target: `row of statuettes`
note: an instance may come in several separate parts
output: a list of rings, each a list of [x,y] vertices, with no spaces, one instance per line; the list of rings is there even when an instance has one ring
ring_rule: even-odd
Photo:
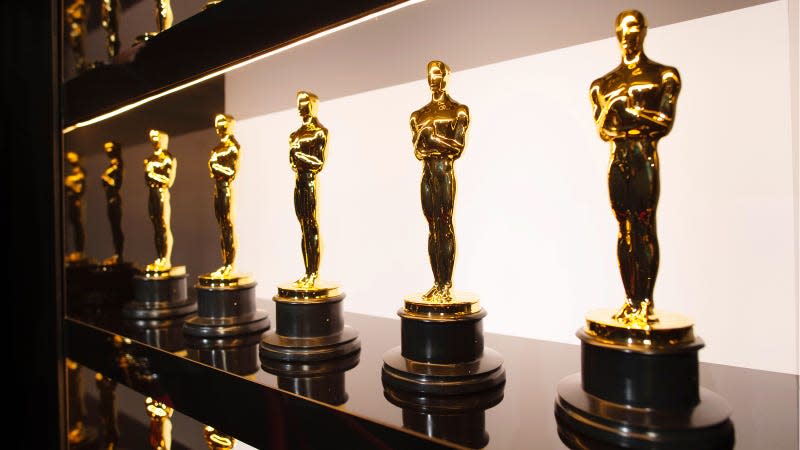
[[[611,144],[612,156],[609,173],[611,203],[619,223],[619,262],[629,306],[622,316],[640,320],[652,313],[652,296],[658,263],[658,254],[655,218],[658,195],[658,160],[655,145],[672,127],[680,83],[677,69],[650,61],[644,54],[645,18],[637,11],[625,11],[617,17],[616,29],[623,60],[615,70],[591,83],[590,96],[594,117],[600,137]],[[455,237],[452,221],[455,187],[454,163],[464,150],[470,119],[468,107],[453,100],[446,90],[451,68],[441,61],[431,61],[427,67],[427,79],[431,94],[431,101],[410,116],[414,155],[423,162],[422,207],[430,228],[429,255],[435,283],[425,296],[430,300],[446,300],[451,298],[452,273],[455,256]],[[298,283],[311,288],[317,280],[320,261],[319,230],[316,219],[316,176],[325,163],[328,131],[317,118],[318,98],[310,92],[300,91],[297,96],[297,107],[303,123],[290,136],[290,163],[296,173],[295,208],[302,232],[302,245],[305,273]],[[218,114],[213,121],[219,142],[213,150],[208,165],[214,184],[214,211],[220,228],[222,264],[211,276],[223,279],[233,275],[235,243],[231,214],[232,184],[237,174],[240,146],[233,134],[234,119],[228,114]],[[177,160],[168,150],[168,134],[150,129],[149,138],[154,151],[144,162],[149,195],[149,215],[154,228],[156,257],[145,269],[156,276],[171,269],[172,235],[170,228],[170,188],[175,180]],[[115,251],[107,263],[121,260],[123,240],[120,222],[120,191],[122,180],[121,145],[108,141],[104,147],[111,163],[101,177],[105,189]],[[72,261],[82,259],[85,242],[81,209],[85,176],[76,153],[68,152],[66,156],[71,168],[66,176],[69,218],[74,230],[74,251],[67,256]]]

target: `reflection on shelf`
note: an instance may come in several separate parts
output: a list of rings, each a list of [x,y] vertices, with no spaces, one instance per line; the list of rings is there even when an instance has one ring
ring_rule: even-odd
[[[299,395],[336,406],[346,403],[348,399],[345,383],[345,376],[346,372],[357,366],[360,360],[360,351],[340,358],[313,362],[286,362],[262,358],[262,369],[269,373],[277,376],[279,388]]]
[[[490,439],[485,427],[485,411],[500,403],[503,399],[504,393],[504,384],[491,390],[456,396],[441,396],[417,394],[402,390],[395,390],[389,385],[385,384],[384,395],[389,402],[403,409],[403,427],[434,437],[444,439],[471,448],[482,448],[487,446]]]

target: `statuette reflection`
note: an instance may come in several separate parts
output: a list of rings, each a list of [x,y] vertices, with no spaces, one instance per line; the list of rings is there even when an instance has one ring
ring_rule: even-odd
[[[658,320],[654,312],[653,291],[659,263],[659,249],[656,231],[656,210],[660,189],[657,142],[670,132],[674,121],[676,104],[681,85],[679,74],[675,68],[659,64],[649,59],[642,50],[647,28],[645,18],[639,11],[630,10],[621,12],[616,20],[616,32],[622,56],[620,65],[608,74],[594,81],[589,91],[596,125],[601,138],[612,145],[608,181],[611,205],[619,225],[617,251],[620,271],[626,294],[626,302],[614,317],[618,322],[637,328],[647,328]]]
[[[423,161],[423,172],[421,184],[421,198],[423,211],[429,225],[428,253],[434,277],[434,285],[423,297],[426,301],[441,302],[448,302],[452,300],[452,276],[456,250],[456,242],[452,219],[456,190],[456,180],[454,170],[454,163],[461,155],[466,144],[469,121],[469,112],[468,108],[452,99],[446,91],[450,70],[446,64],[440,61],[432,61],[428,64],[427,73],[428,84],[431,91],[431,101],[426,105],[412,114],[410,120],[414,153],[417,159]]]

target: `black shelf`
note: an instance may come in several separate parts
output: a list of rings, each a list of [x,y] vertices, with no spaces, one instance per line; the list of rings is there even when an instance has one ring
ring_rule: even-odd
[[[138,47],[126,49],[118,56],[118,63],[100,66],[66,82],[63,87],[64,101],[62,120],[65,128],[198,78],[225,67],[275,49],[312,34],[392,6],[401,2],[397,0],[339,0],[332,2],[301,0],[290,2],[273,2],[242,0],[226,0],[176,24]]]
[[[383,389],[380,372],[383,354],[400,342],[400,321],[345,312],[345,322],[359,330],[362,341],[360,360],[327,381],[312,376],[277,376],[257,367],[258,337],[242,343],[238,351],[230,347],[198,355],[183,338],[180,321],[145,324],[144,328],[127,326],[113,310],[64,322],[68,357],[89,368],[113,377],[143,394],[165,398],[179,411],[260,448],[346,448],[443,448],[443,438],[456,447],[479,441],[483,432],[488,440],[487,448],[565,448],[558,438],[553,410],[558,380],[580,370],[580,350],[579,346],[486,333],[486,345],[503,354],[508,381],[499,397],[494,393],[480,406],[482,399],[427,398],[428,413],[397,406],[397,398]],[[700,363],[700,384],[723,396],[732,406],[737,448],[798,448],[797,376],[721,365]],[[118,364],[121,353],[145,359],[157,383],[126,382]],[[273,301],[259,299],[259,307],[274,316]],[[115,336],[118,342],[125,337],[131,342],[122,347],[114,345]]]

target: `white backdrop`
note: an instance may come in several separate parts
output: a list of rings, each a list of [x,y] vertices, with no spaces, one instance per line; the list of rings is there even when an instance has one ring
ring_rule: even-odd
[[[781,1],[651,29],[644,46],[652,59],[679,68],[683,82],[674,129],[660,144],[662,191],[658,213],[661,263],[655,294],[656,307],[691,315],[707,346],[700,354],[703,361],[798,374],[797,309],[794,211],[787,4]],[[470,143],[456,166],[458,186],[455,220],[458,250],[454,279],[456,289],[477,292],[489,314],[483,322],[487,331],[577,344],[574,334],[588,308],[620,306],[624,295],[616,264],[616,223],[609,207],[606,178],[609,151],[594,129],[587,93],[590,82],[613,68],[619,57],[615,39],[611,38],[462,71],[454,66],[449,91],[455,99],[471,107]],[[430,99],[424,76],[429,55],[419,49],[419,80],[333,100],[320,99],[319,118],[330,130],[328,160],[320,177],[319,212],[324,249],[321,276],[341,282],[348,295],[344,308],[351,311],[394,318],[404,295],[429,288],[433,280],[427,258],[427,227],[419,201],[420,164],[413,155],[407,118]],[[243,147],[241,171],[236,184],[240,270],[255,274],[260,297],[271,297],[277,283],[301,276],[300,230],[293,210],[293,176],[288,161],[288,134],[301,123],[293,106],[295,92],[280,92],[288,109],[239,121],[235,132]],[[247,96],[248,86],[259,85],[259,74],[271,70],[269,59],[226,75],[226,111],[231,114],[262,99]],[[393,65],[391,57],[376,63]]]

